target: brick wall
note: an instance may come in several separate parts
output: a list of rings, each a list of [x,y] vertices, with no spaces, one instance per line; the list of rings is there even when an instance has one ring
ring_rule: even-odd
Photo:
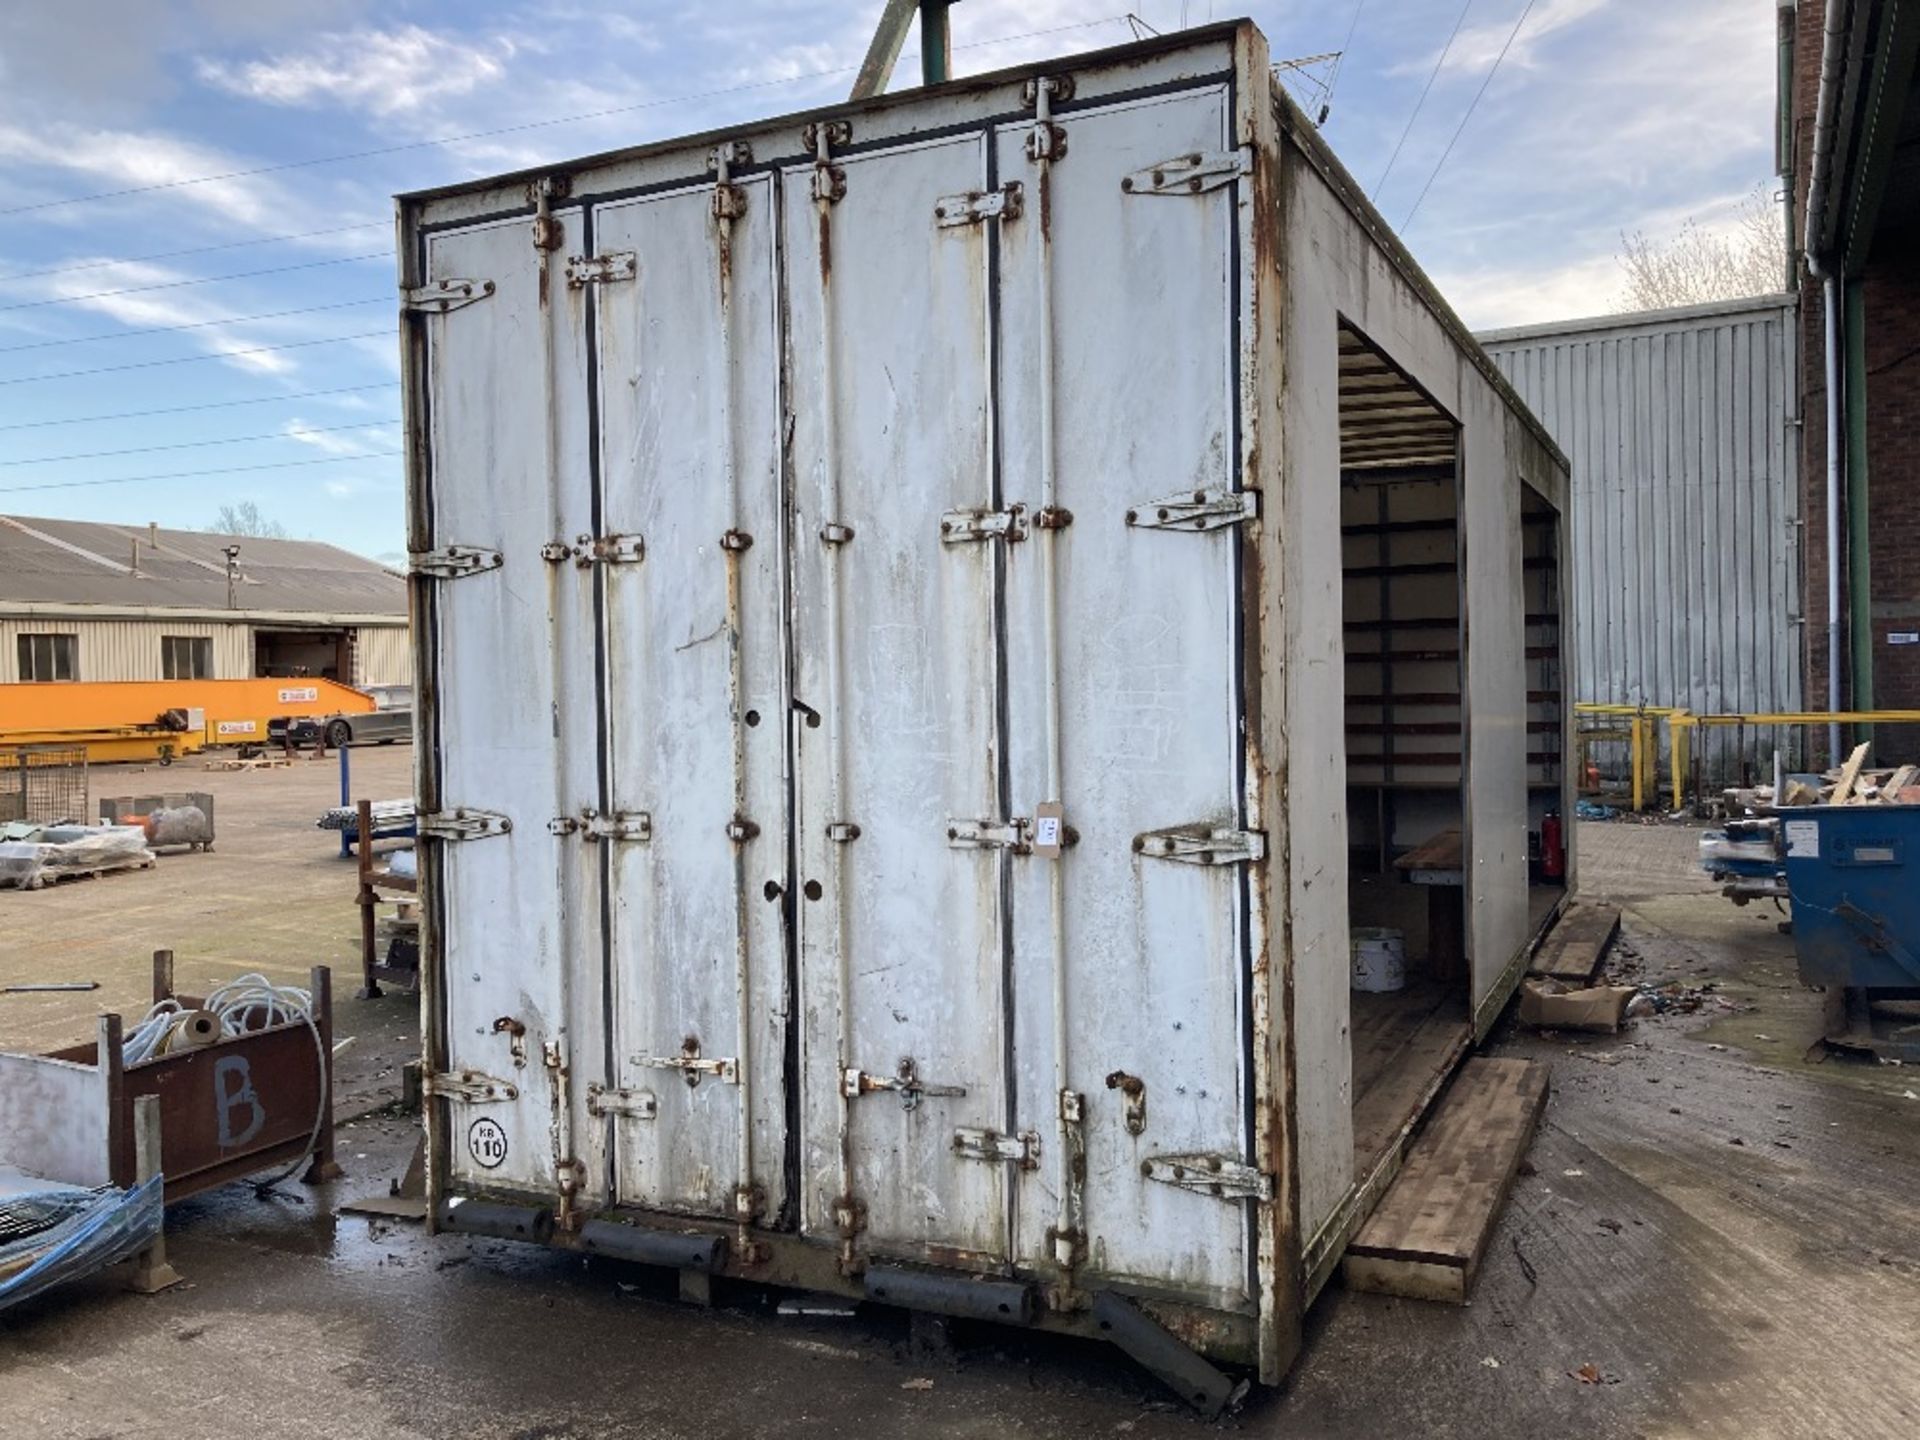
[[[1864,274],[1870,591],[1874,618],[1874,707],[1920,709],[1920,645],[1890,646],[1888,634],[1920,631],[1920,258],[1882,241]],[[1824,317],[1821,286],[1802,277],[1800,393],[1801,397],[1806,691],[1810,708],[1824,708],[1827,685],[1826,595]],[[1822,43],[1823,0],[1802,0],[1798,8],[1793,93],[1794,132],[1792,141],[1796,228],[1804,223]],[[1877,758],[1886,762],[1920,758],[1920,727],[1886,727],[1876,737]],[[1844,704],[1853,705],[1859,699],[1846,690],[1851,640],[1845,628],[1848,578],[1843,569],[1841,657]]]

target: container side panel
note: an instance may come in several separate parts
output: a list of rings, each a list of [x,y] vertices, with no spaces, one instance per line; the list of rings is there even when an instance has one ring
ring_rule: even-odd
[[[543,541],[591,532],[593,519],[588,442],[585,295],[567,287],[556,259],[544,298],[530,222],[519,220],[433,236],[428,242],[427,279],[492,281],[491,296],[428,320],[433,529],[436,545],[475,545],[503,552],[501,567],[439,583],[435,661],[443,809],[469,807],[507,816],[509,833],[442,843],[446,1040],[451,1069],[495,1077],[515,1087],[515,1100],[445,1100],[452,1176],[461,1187],[552,1193],[561,1162],[581,1161],[586,1197],[604,1193],[603,1166],[583,1128],[582,1090],[601,1072],[601,884],[596,848],[549,832],[549,820],[598,805],[596,629],[589,575],[541,559]],[[561,216],[571,238],[579,234],[578,215]]]
[[[1238,675],[1239,529],[1156,529],[1157,500],[1237,487],[1234,233],[1236,182],[1194,192],[1155,193],[1137,176],[1186,154],[1217,156],[1229,145],[1226,89],[1219,87],[1062,119],[1067,153],[1051,165],[1050,194],[1032,193],[1024,218],[1005,232],[1001,311],[1005,486],[1009,499],[1039,506],[1043,493],[1041,393],[1051,344],[1058,499],[1072,524],[1009,552],[1008,656],[1013,808],[1023,816],[1056,799],[1079,840],[1056,861],[1035,854],[1014,860],[1015,1047],[1020,1121],[1055,1141],[1056,1028],[1050,867],[1064,867],[1066,1088],[1084,1096],[1086,1263],[1090,1273],[1180,1288],[1226,1307],[1245,1303],[1251,1286],[1247,1203],[1144,1177],[1143,1165],[1157,1155],[1206,1154],[1246,1161],[1245,864],[1187,864],[1135,852],[1135,837],[1175,827],[1232,830],[1242,825]],[[1020,1255],[1045,1264],[1064,1213],[1056,1155],[1031,1174],[1018,1213]],[[1057,546],[1061,795],[1047,794],[1047,609],[1039,545]],[[998,135],[999,175],[1037,189],[1037,168],[1026,156],[1027,125]],[[1139,1081],[1145,1115],[1130,1128],[1127,1082]]]
[[[1468,953],[1475,1009],[1494,992],[1529,937],[1527,857],[1527,726],[1522,529],[1523,468],[1531,450],[1529,437],[1490,389],[1476,384],[1463,387],[1469,403],[1464,419],[1461,542],[1465,560],[1467,732]]]
[[[1280,534],[1285,666],[1279,681],[1286,686],[1291,943],[1294,1064],[1292,1096],[1296,1117],[1300,1236],[1304,1247],[1331,1217],[1353,1185],[1350,961],[1348,949],[1348,804],[1345,726],[1339,398],[1339,324],[1359,259],[1348,236],[1346,216],[1310,169],[1290,151],[1282,201],[1286,216],[1285,388],[1282,402],[1285,478]]]
[[[809,1232],[832,1232],[834,1200],[845,1195],[866,1208],[862,1245],[876,1253],[991,1262],[1006,1255],[1008,1165],[956,1152],[957,1129],[1004,1130],[1006,1113],[998,850],[951,844],[953,822],[999,820],[992,576],[998,539],[942,543],[943,512],[986,507],[991,499],[986,224],[940,225],[939,201],[985,188],[985,140],[980,134],[836,161],[845,194],[817,202],[811,166],[784,175],[793,418],[793,522],[801,954],[804,1222]]]
[[[741,1186],[755,1209],[778,1211],[784,1165],[784,958],[780,900],[785,886],[784,671],[779,508],[779,376],[771,182],[764,178],[731,191],[744,204],[723,238],[710,186],[597,208],[594,217],[597,254],[635,257],[636,278],[595,286],[605,529],[645,540],[644,562],[607,566],[606,635],[613,814],[648,816],[650,840],[611,843],[616,1086],[652,1098],[612,1114],[621,1201],[689,1213],[734,1215]],[[684,1064],[732,1061],[726,1074]]]

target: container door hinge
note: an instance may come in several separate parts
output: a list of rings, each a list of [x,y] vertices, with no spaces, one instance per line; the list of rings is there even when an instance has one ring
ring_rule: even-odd
[[[1017,504],[1006,510],[978,509],[958,509],[944,513],[940,522],[941,542],[950,545],[1000,538],[1012,542],[1024,540],[1028,532],[1025,506]]]
[[[422,1077],[422,1090],[426,1096],[453,1099],[472,1104],[516,1101],[520,1092],[514,1083],[471,1070],[447,1073],[429,1073]]]
[[[1257,519],[1259,514],[1258,491],[1234,491],[1207,489],[1182,493],[1147,502],[1126,511],[1126,524],[1131,528],[1185,531],[1209,531]]]
[[[1266,846],[1264,832],[1197,826],[1185,826],[1143,833],[1133,838],[1133,852],[1147,857],[1200,865],[1225,865],[1254,862],[1265,858]]]
[[[578,816],[560,816],[548,821],[548,831],[556,836],[579,835],[590,843],[609,840],[628,841],[651,841],[651,820],[649,812],[618,812],[605,815],[587,809]]]
[[[587,1108],[590,1115],[596,1118],[616,1117],[645,1120],[654,1120],[657,1116],[658,1106],[657,1097],[649,1090],[611,1088],[591,1083],[587,1088]]]
[[[575,256],[568,260],[566,268],[567,282],[570,288],[581,288],[589,284],[615,282],[635,279],[637,275],[637,256],[635,252],[613,252],[593,257]]]
[[[1019,181],[1010,181],[993,191],[973,191],[939,197],[935,205],[936,223],[942,228],[953,228],[982,223],[989,219],[1017,220],[1022,212],[1023,190]]]
[[[728,1084],[739,1084],[738,1060],[732,1057],[702,1057],[700,1042],[690,1035],[683,1044],[680,1054],[665,1056],[638,1055],[631,1057],[631,1063],[639,1067],[678,1070],[690,1088],[697,1087],[703,1077],[711,1075]]]
[[[1252,154],[1249,146],[1221,152],[1190,152],[1127,175],[1120,181],[1123,192],[1134,195],[1181,195],[1203,193],[1229,184],[1252,171]]]
[[[948,820],[947,835],[950,848],[978,849],[983,848],[1007,848],[1018,854],[1026,854],[1030,847],[1029,834],[1030,821],[1024,818],[1015,818],[1004,822],[985,819],[956,819]]]
[[[963,1097],[967,1094],[966,1087],[926,1083],[918,1077],[916,1062],[908,1058],[901,1060],[894,1076],[881,1076],[850,1067],[842,1072],[842,1095],[850,1100],[879,1091],[891,1091],[899,1094],[904,1110],[915,1110],[925,1097]]]
[[[489,297],[495,293],[495,282],[488,280],[453,279],[449,278],[401,290],[401,309],[403,313],[443,314]]]
[[[1141,1172],[1146,1178],[1222,1199],[1247,1199],[1270,1200],[1274,1192],[1273,1178],[1238,1159],[1211,1153],[1189,1153],[1150,1157],[1141,1164]]]
[[[511,833],[512,821],[506,815],[465,807],[422,813],[416,816],[416,834],[421,837],[452,842],[494,837]]]
[[[991,1129],[960,1127],[955,1129],[952,1145],[953,1152],[961,1158],[1013,1164],[1024,1170],[1032,1171],[1038,1168],[1040,1157],[1040,1136],[1035,1132],[1003,1133]]]
[[[454,579],[499,568],[504,562],[501,552],[473,546],[457,544],[434,550],[409,553],[409,570],[411,574],[441,579]]]

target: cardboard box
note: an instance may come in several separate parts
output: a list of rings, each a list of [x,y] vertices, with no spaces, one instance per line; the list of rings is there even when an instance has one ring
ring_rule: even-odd
[[[1520,1023],[1544,1029],[1571,1029],[1612,1033],[1619,1031],[1628,1004],[1637,992],[1632,986],[1601,985],[1582,989],[1570,989],[1552,980],[1528,980],[1522,987],[1519,1012]]]

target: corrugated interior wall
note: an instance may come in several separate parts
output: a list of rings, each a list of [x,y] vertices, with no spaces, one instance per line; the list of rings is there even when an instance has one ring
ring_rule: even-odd
[[[247,624],[183,620],[83,620],[64,618],[0,619],[0,684],[20,681],[18,637],[22,634],[64,634],[78,637],[78,679],[86,681],[163,680],[162,639],[168,636],[192,636],[212,639],[213,679],[248,678],[253,672],[251,629]]]
[[[1624,317],[1551,331],[1538,328],[1483,336],[1488,351],[1572,459],[1572,601],[1575,618],[1575,700],[1679,707],[1706,714],[1796,710],[1802,705],[1799,512],[1794,436],[1793,313],[1791,297],[1768,296],[1743,305],[1714,305],[1642,318]],[[1732,777],[1740,758],[1764,769],[1777,743],[1792,757],[1795,731],[1706,731],[1703,760],[1709,784]]]
[[[355,683],[360,686],[411,683],[413,669],[408,626],[404,625],[362,626],[358,628],[355,655]]]

